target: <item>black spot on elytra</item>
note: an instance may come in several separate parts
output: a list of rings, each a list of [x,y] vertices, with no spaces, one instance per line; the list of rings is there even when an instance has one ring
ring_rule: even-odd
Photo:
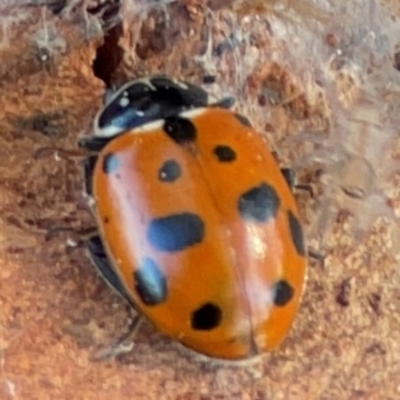
[[[118,170],[119,166],[119,161],[118,156],[112,153],[109,153],[104,156],[103,160],[102,167],[104,173],[109,174],[114,172]]]
[[[103,218],[103,222],[106,224],[107,224],[111,221],[110,220],[108,216],[104,216]]]
[[[246,220],[260,222],[266,222],[275,217],[278,211],[280,204],[280,200],[274,188],[266,183],[261,183],[261,184],[250,189],[241,195],[238,202],[238,209],[242,217]]]
[[[193,123],[188,119],[177,116],[173,116],[165,118],[163,128],[169,137],[179,144],[185,144],[193,141],[196,139],[197,133],[196,129]]]
[[[272,289],[274,294],[273,295],[273,301],[275,305],[275,306],[282,307],[289,303],[293,297],[294,293],[294,289],[293,288],[288,282],[284,280],[279,280],[281,281],[276,282],[273,287]]]
[[[206,303],[200,307],[192,313],[191,318],[191,325],[194,330],[210,330],[215,328],[219,326],[221,322],[222,318],[222,311],[219,307],[212,303]]]
[[[163,273],[157,265],[155,261],[149,258],[145,258],[140,265],[138,270],[134,271],[134,280],[135,290],[143,303],[148,306],[154,306],[164,302],[167,297],[167,284],[166,279]]]
[[[172,252],[175,251],[179,251],[203,241],[205,233],[204,223],[198,215],[186,212],[188,213],[175,214],[164,217],[153,219],[148,227],[147,237],[152,246],[159,250]]]
[[[252,125],[248,118],[240,114],[235,114],[235,116],[239,122],[243,125],[247,127],[252,127]]]
[[[214,153],[217,157],[220,162],[231,162],[235,160],[236,158],[236,154],[234,150],[230,147],[226,145],[217,145],[214,149]]]
[[[292,240],[298,254],[302,256],[306,255],[305,254],[305,249],[303,232],[302,227],[297,217],[290,211],[288,211],[288,215],[289,227]]]
[[[181,175],[181,168],[179,164],[174,160],[167,160],[161,167],[159,171],[158,176],[159,180],[165,182],[172,182],[178,179]]]

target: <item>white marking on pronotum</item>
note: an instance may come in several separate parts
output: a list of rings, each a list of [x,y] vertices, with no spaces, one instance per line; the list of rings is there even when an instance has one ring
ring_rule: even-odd
[[[117,101],[121,107],[128,107],[130,103],[128,96],[129,94],[129,88],[140,83],[146,86],[141,90],[148,91],[157,91],[156,87],[152,84],[151,79],[148,77],[127,82],[114,92],[107,98],[106,102],[103,107],[99,110],[94,119],[93,124],[94,137],[111,137],[117,134],[121,133],[120,129],[112,125],[105,128],[99,128],[99,120],[101,116],[108,107],[116,101]],[[141,111],[137,111],[137,116],[142,116],[145,114]]]
[[[119,105],[124,108],[126,108],[130,103],[129,98],[124,93],[124,97],[122,97],[119,101]]]
[[[200,108],[195,108],[190,110],[184,111],[179,114],[179,116],[184,118],[191,119],[199,116],[204,114],[207,110],[207,108],[206,107],[202,107]]]
[[[163,119],[157,119],[159,120],[152,121],[135,128],[130,131],[129,134],[138,135],[152,131],[158,130],[162,129],[165,122],[165,120]],[[207,110],[207,108],[202,107],[204,108],[198,108],[186,111],[180,113],[179,116],[187,119],[191,119],[199,116],[204,114]]]

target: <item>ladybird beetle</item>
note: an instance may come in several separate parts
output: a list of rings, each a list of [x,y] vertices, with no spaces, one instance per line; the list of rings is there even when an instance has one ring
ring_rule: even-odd
[[[152,322],[160,331],[199,353],[218,359],[235,360],[249,358],[275,347],[283,340],[292,324],[301,299],[306,273],[307,258],[298,209],[286,173],[279,168],[263,137],[254,130],[247,119],[231,110],[232,101],[226,99],[218,102],[198,86],[160,76],[155,76],[129,82],[110,95],[94,120],[94,135],[80,140],[80,146],[92,153],[84,162],[85,190],[97,223],[99,234],[88,239],[87,248],[92,262],[107,282],[143,316]]]

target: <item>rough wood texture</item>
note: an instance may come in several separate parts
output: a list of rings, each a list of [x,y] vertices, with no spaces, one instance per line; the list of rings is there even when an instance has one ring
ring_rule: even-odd
[[[276,23],[281,15],[267,12],[265,17],[254,17],[251,0],[237,10],[240,20],[228,8],[231,2],[210,2],[211,12],[202,1],[174,2],[167,7],[157,6],[150,12],[144,1],[122,3],[122,25],[113,29],[103,39],[95,2],[87,14],[83,13],[84,4],[72,0],[66,4],[80,3],[73,10],[63,14],[38,7],[24,8],[18,20],[7,29],[8,42],[3,38],[0,57],[0,399],[181,399],[269,399],[400,399],[400,302],[397,237],[400,196],[398,175],[379,170],[385,163],[378,158],[369,161],[377,175],[386,178],[379,201],[390,209],[381,213],[390,218],[368,222],[359,236],[355,236],[355,224],[377,206],[370,200],[339,199],[337,188],[356,170],[356,182],[370,189],[358,167],[351,164],[326,165],[319,158],[314,166],[305,155],[321,149],[323,142],[296,140],[298,132],[315,132],[334,143],[340,136],[333,128],[339,112],[350,112],[360,96],[359,82],[343,68],[342,59],[330,66],[335,76],[335,89],[323,89],[305,55],[299,62],[285,46],[312,46],[313,34],[325,33],[317,39],[321,59],[328,60],[341,45],[346,29],[333,28],[330,32],[320,26],[302,38],[298,29],[281,38]],[[80,164],[72,160],[58,160],[52,156],[33,159],[34,150],[44,146],[57,146],[64,149],[74,148],[78,136],[88,132],[92,118],[100,104],[105,82],[117,83],[129,78],[159,71],[199,82],[206,76],[216,76],[217,84],[209,87],[218,94],[229,92],[237,95],[238,108],[249,116],[269,138],[286,164],[297,159],[302,179],[314,185],[316,196],[312,200],[304,193],[299,198],[312,247],[326,255],[324,267],[312,261],[304,300],[293,330],[280,348],[248,366],[219,365],[202,359],[173,343],[145,324],[138,334],[133,351],[110,360],[96,360],[97,351],[111,346],[126,330],[130,315],[126,307],[97,276],[81,249],[69,248],[63,235],[46,243],[44,233],[52,226],[89,227],[92,223],[81,195]],[[285,24],[296,27],[298,17],[306,25],[313,23],[317,17],[306,10],[297,11]],[[394,165],[399,159],[400,143],[396,136],[387,141]],[[376,116],[380,101],[368,103],[367,114]],[[0,15],[14,15],[15,9],[5,7]],[[349,146],[326,148],[337,154]],[[328,170],[326,184],[317,170]],[[393,94],[388,103],[398,106],[398,99]],[[375,2],[364,0],[359,7],[370,6]],[[379,128],[368,140],[381,137]],[[390,117],[397,122],[394,110]]]

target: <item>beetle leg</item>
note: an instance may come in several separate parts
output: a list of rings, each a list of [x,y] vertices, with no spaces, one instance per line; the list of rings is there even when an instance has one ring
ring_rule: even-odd
[[[309,193],[310,197],[314,197],[314,192],[312,186],[307,184],[297,184],[296,181],[296,176],[294,171],[290,168],[281,168],[281,172],[287,183],[292,192],[296,190],[301,190],[306,191]]]
[[[78,140],[78,144],[79,148],[86,150],[86,155],[88,152],[93,154],[94,153],[96,154],[100,152],[105,145],[113,139],[116,137],[114,136],[109,137],[93,136],[85,136],[87,137],[83,137]]]
[[[85,243],[87,250],[89,258],[99,274],[110,287],[129,304],[131,308],[134,308],[134,304],[133,304],[122,283],[120,278],[115,271],[113,267],[112,263],[109,259],[103,244],[102,240],[98,234],[94,234]]]
[[[296,178],[294,170],[290,168],[281,168],[281,172],[287,183],[292,192],[295,186]]]
[[[324,268],[325,264],[325,255],[322,254],[311,249],[308,249],[308,257],[313,259],[320,263],[322,268]]]
[[[307,184],[298,184],[294,185],[294,187],[295,190],[300,190],[307,191],[312,199],[314,196],[314,191],[311,185]]]
[[[81,247],[85,245],[91,237],[93,237],[98,231],[97,227],[93,227],[80,231],[71,227],[54,226],[54,227],[48,229],[45,235],[45,240],[48,241],[52,240],[56,236],[60,233],[65,232],[70,234],[68,240],[70,247]]]
[[[33,156],[35,160],[48,157],[48,156],[53,154],[57,160],[59,159],[63,159],[68,161],[75,157],[82,158],[86,157],[91,154],[87,151],[81,150],[68,150],[64,149],[54,146],[44,146],[46,147],[41,147],[34,151]]]
[[[134,346],[135,338],[137,334],[144,319],[142,316],[137,313],[131,308],[131,312],[136,314],[132,315],[132,320],[128,328],[128,332],[118,340],[116,344],[107,348],[102,349],[94,354],[91,358],[94,361],[104,361],[102,360],[113,358],[119,355],[131,352]]]

